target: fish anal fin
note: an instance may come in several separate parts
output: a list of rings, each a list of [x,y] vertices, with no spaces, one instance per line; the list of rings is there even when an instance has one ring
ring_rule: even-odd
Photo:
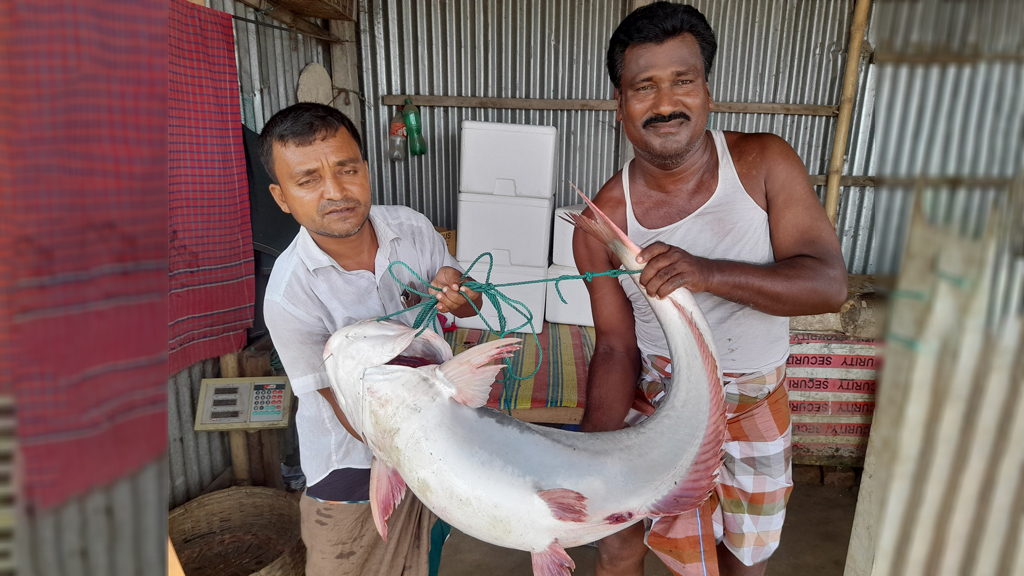
[[[556,540],[551,543],[547,549],[540,552],[533,552],[531,555],[533,571],[534,576],[570,576],[571,570],[575,569],[575,563],[565,550]]]
[[[478,345],[458,355],[439,366],[438,370],[443,377],[442,381],[450,386],[449,391],[452,399],[472,408],[479,408],[486,404],[493,383],[499,372],[504,368],[504,364],[489,364],[495,360],[510,357],[520,348],[519,339],[507,338]]]
[[[387,520],[397,507],[403,498],[406,491],[406,483],[397,470],[379,460],[375,457],[371,463],[370,486],[370,502],[372,515],[375,526],[383,539],[387,541]]]
[[[724,456],[724,444],[726,432],[726,418],[721,380],[718,363],[705,335],[697,324],[692,314],[677,303],[675,303],[691,332],[701,356],[709,391],[709,412],[705,434],[696,456],[684,476],[678,480],[669,493],[654,502],[646,512],[650,516],[674,515],[694,509],[701,505],[715,488],[719,468]]]
[[[568,522],[585,522],[588,517],[586,504],[587,498],[578,492],[567,489],[552,489],[538,492],[538,496],[547,504],[555,519]]]
[[[723,407],[719,404],[721,411],[712,410],[703,442],[696,457],[685,474],[666,495],[654,502],[644,514],[651,516],[676,515],[696,508],[703,504],[715,488],[724,453],[723,449],[726,420]]]

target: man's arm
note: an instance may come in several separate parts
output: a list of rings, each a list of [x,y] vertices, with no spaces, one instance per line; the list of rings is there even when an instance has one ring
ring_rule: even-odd
[[[586,432],[616,430],[624,427],[624,421],[635,395],[635,389],[640,367],[640,356],[636,341],[632,305],[616,278],[598,277],[587,283],[595,325],[595,348],[589,364],[586,407],[580,430]],[[604,245],[581,230],[575,230],[573,240],[574,257],[579,273],[607,271],[618,267],[618,263]],[[594,217],[589,209],[583,213]]]
[[[776,263],[763,265],[700,258],[664,243],[655,243],[643,249],[638,256],[638,262],[649,262],[639,279],[649,293],[665,297],[680,285],[694,292],[709,292],[727,300],[743,304],[772,315],[785,316],[807,315],[838,311],[847,298],[846,270],[838,238],[808,180],[806,170],[795,152],[783,139],[770,135],[757,135],[762,141],[763,177],[771,239]]]
[[[315,390],[328,401],[341,424],[351,435],[361,442],[363,440],[354,431],[338,404],[330,387],[320,354],[324,349],[331,334],[322,323],[312,318],[303,317],[297,312],[287,309],[281,303],[266,299],[264,310],[265,321],[289,377],[293,393],[298,396]]]
[[[322,388],[317,390],[320,395],[324,397],[331,406],[334,413],[348,433],[361,442],[363,442],[363,440],[354,430],[346,418],[335,397],[331,388]]]

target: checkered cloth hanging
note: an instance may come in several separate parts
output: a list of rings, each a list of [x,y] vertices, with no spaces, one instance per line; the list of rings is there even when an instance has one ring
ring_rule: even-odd
[[[255,294],[252,237],[249,219],[248,183],[242,133],[232,20],[230,15],[179,0],[171,0],[169,18],[169,99],[168,104],[169,222],[169,268],[170,280],[169,325],[169,373],[173,373],[205,359],[236,351],[245,345],[247,328],[252,325]]]

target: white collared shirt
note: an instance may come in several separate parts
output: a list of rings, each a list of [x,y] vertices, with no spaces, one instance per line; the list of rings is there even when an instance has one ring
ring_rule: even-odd
[[[349,434],[340,423],[329,404],[316,390],[329,387],[322,356],[327,340],[336,330],[361,320],[382,316],[402,309],[401,288],[386,270],[393,261],[404,261],[425,280],[430,282],[442,266],[463,270],[448,252],[445,242],[426,217],[405,206],[371,206],[370,217],[379,244],[373,273],[365,270],[347,271],[316,245],[306,229],[302,227],[297,236],[275,262],[269,281],[264,302],[265,321],[298,401],[296,418],[302,467],[308,485],[313,485],[338,468],[370,468],[372,455],[368,448]],[[402,281],[425,291],[407,270],[397,265],[393,270]],[[416,313],[412,312],[396,317],[410,325]]]

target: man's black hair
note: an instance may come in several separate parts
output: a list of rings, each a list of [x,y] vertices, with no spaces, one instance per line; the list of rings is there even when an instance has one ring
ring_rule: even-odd
[[[625,53],[628,47],[639,44],[660,44],[686,33],[692,34],[698,43],[704,64],[705,80],[710,76],[717,47],[717,43],[712,29],[703,14],[692,6],[660,1],[639,8],[628,15],[618,26],[611,37],[607,54],[607,67],[610,78],[616,89],[621,89],[621,79],[624,66]]]
[[[259,156],[272,180],[276,183],[280,183],[274,171],[273,150],[273,143],[301,146],[308,146],[318,139],[324,139],[335,135],[340,128],[344,127],[355,141],[364,158],[361,138],[354,124],[346,115],[334,108],[316,103],[299,103],[281,110],[272,116],[265,126],[259,137]]]

